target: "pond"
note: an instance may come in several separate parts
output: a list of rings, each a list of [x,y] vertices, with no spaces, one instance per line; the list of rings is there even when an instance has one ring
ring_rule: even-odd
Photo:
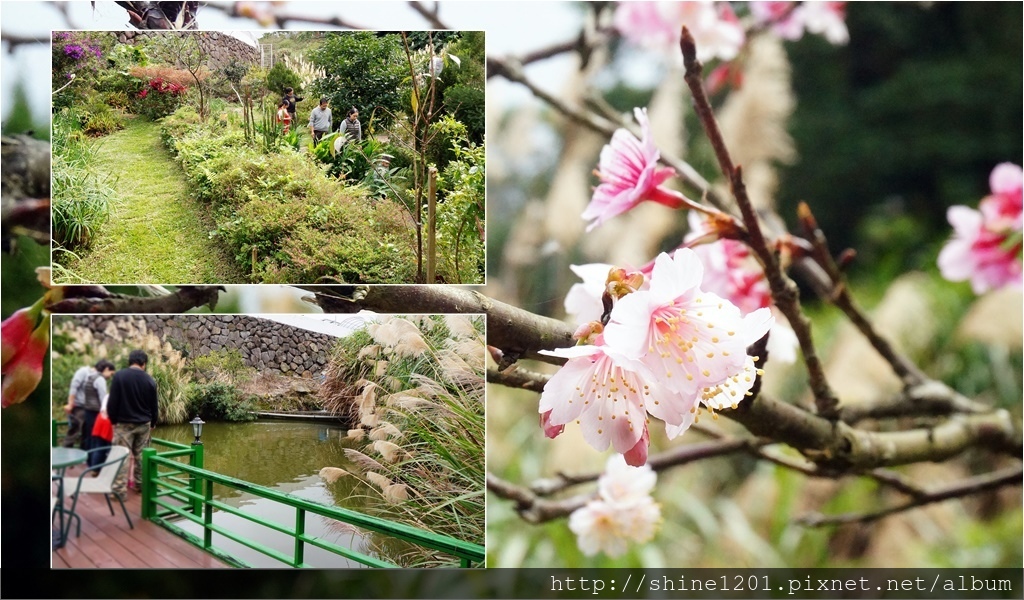
[[[204,467],[209,470],[322,504],[347,508],[362,512],[374,499],[367,496],[368,490],[353,478],[342,478],[330,485],[318,476],[320,469],[327,466],[346,467],[345,448],[354,448],[358,445],[344,439],[348,430],[337,425],[302,421],[262,420],[248,423],[207,423],[203,428]],[[370,534],[343,523],[306,513],[306,534],[388,561],[393,560],[372,549],[371,544],[385,547],[387,552],[400,553],[408,547],[396,540],[388,540],[385,545],[369,538]],[[214,498],[260,518],[294,528],[295,508],[219,485],[214,485]],[[291,556],[294,548],[293,538],[228,513],[214,511],[214,522],[259,543]],[[255,567],[281,568],[287,565],[218,534],[214,534],[214,545]],[[305,562],[316,567],[335,568],[358,568],[362,565],[307,544],[304,552]],[[190,424],[157,426],[152,437],[187,444],[194,438]],[[175,523],[191,533],[202,536],[201,528],[196,524],[183,520]]]

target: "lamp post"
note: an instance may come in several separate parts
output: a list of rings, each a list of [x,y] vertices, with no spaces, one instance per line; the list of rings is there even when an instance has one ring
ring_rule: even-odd
[[[191,466],[201,469],[204,469],[204,448],[201,438],[204,422],[197,416],[189,423],[192,427],[195,438],[191,445],[193,450],[191,458]],[[202,499],[203,489],[201,477],[191,474],[189,475],[190,485],[190,489],[193,493],[192,506],[193,514],[199,516],[203,514],[203,504]]]
[[[191,427],[192,426],[195,437],[194,441],[192,443],[193,446],[201,446],[202,444],[201,438],[203,425],[206,424],[197,415],[190,423]]]

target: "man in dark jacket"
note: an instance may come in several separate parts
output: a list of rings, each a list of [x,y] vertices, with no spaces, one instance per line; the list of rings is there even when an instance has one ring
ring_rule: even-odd
[[[290,122],[293,124],[297,123],[296,118],[296,103],[304,100],[304,98],[296,96],[292,87],[285,88],[285,94],[282,101],[288,103],[287,110],[290,116]]]
[[[133,350],[129,355],[129,367],[116,372],[112,379],[107,407],[108,416],[114,427],[114,445],[122,445],[130,449],[134,464],[133,480],[135,491],[141,491],[142,478],[141,457],[142,449],[149,445],[151,428],[155,427],[158,415],[157,385],[155,381],[146,371],[148,360],[147,354],[141,350]],[[117,475],[113,487],[114,493],[124,500],[126,494],[128,465],[124,465]]]

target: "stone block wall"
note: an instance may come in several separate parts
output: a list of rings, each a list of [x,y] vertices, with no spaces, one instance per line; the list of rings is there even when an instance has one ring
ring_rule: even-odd
[[[255,64],[259,62],[259,49],[252,46],[226,33],[218,32],[211,32],[189,31],[188,35],[200,35],[200,45],[209,54],[209,62],[206,66],[211,70],[215,70],[227,64],[233,59],[244,63]],[[123,31],[110,32],[119,42],[133,44],[150,36],[166,35],[166,33],[151,31],[137,31],[127,30]]]
[[[60,316],[56,323],[69,319],[79,326],[89,329],[100,342],[109,344],[125,338],[130,332],[153,333],[163,340],[175,340],[186,347],[193,357],[224,349],[237,349],[247,365],[262,371],[302,377],[316,377],[326,368],[332,348],[337,338],[327,335],[298,328],[267,319],[243,315],[99,315]]]

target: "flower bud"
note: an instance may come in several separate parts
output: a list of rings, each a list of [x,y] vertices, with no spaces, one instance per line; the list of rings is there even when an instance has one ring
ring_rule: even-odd
[[[614,298],[621,298],[639,289],[644,284],[644,276],[641,272],[635,271],[628,271],[622,268],[614,268],[609,271],[606,287],[606,291]]]
[[[20,309],[11,315],[0,324],[0,337],[2,337],[2,362],[3,373],[6,373],[8,363],[27,342],[30,336],[37,326],[44,301],[41,299],[31,306]]]
[[[2,394],[2,401],[0,405],[5,408],[11,405],[23,402],[39,384],[42,378],[43,364],[49,344],[49,335],[50,317],[47,315],[12,359],[3,367]]]

